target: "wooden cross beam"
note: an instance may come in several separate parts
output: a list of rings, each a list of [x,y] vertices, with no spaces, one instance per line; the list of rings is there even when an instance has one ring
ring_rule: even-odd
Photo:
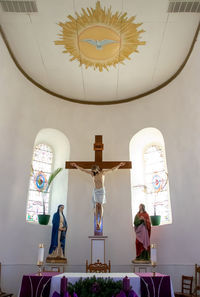
[[[121,162],[123,162],[126,164],[118,169],[128,169],[132,168],[132,162],[128,161],[103,161],[103,152],[104,146],[102,140],[102,135],[96,135],[95,138],[94,148],[95,154],[95,161],[85,161],[87,162],[81,161],[74,161],[66,162],[66,164],[65,168],[68,169],[76,169],[75,167],[71,166],[71,163],[75,163],[79,166],[85,169],[92,169],[90,168],[94,165],[98,165],[101,169],[108,169],[112,168],[116,166]]]

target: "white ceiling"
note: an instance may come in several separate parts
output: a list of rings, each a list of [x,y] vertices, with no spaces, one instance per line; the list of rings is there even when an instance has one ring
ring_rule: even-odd
[[[57,23],[68,21],[67,16],[70,14],[75,17],[75,12],[81,13],[81,8],[94,7],[95,9],[96,1],[92,0],[61,0],[57,1],[53,0],[37,0],[38,13],[27,14],[23,13],[9,13],[1,11],[0,14],[1,25],[12,50],[17,60],[27,74],[40,84],[52,91],[67,97],[75,99],[80,99],[84,101],[101,101],[120,100],[135,96],[150,90],[158,86],[170,78],[177,70],[183,62],[191,46],[199,21],[200,13],[167,13],[169,1],[163,0],[119,0],[101,1],[101,6],[107,8],[111,6],[113,14],[116,11],[128,12],[128,17],[135,16],[135,23],[144,23],[138,28],[146,31],[140,35],[140,41],[146,41],[145,45],[138,46],[138,53],[133,53],[130,60],[125,60],[124,65],[120,64],[115,67],[111,66],[108,71],[104,70],[100,72],[91,68],[86,69],[84,65],[80,67],[78,61],[70,61],[70,55],[62,52],[65,46],[59,45],[55,45],[54,41],[59,39],[58,34],[61,34],[61,28]]]

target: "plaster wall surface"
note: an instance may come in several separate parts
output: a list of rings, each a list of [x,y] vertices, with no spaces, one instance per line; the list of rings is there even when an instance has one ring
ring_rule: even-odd
[[[51,226],[42,226],[26,223],[25,216],[31,159],[34,142],[37,134],[41,129],[50,128],[59,130],[67,137],[70,147],[70,160],[94,160],[93,144],[95,134],[102,134],[105,148],[103,156],[104,160],[114,161],[129,160],[129,143],[134,134],[145,127],[155,127],[161,131],[165,141],[167,162],[169,177],[173,224],[153,228],[151,241],[158,243],[158,261],[160,265],[192,265],[200,262],[199,253],[200,238],[198,237],[200,224],[199,211],[200,206],[199,189],[200,160],[199,156],[200,146],[200,111],[199,96],[200,91],[199,76],[200,68],[199,47],[200,43],[198,39],[189,61],[180,75],[166,87],[151,95],[130,103],[107,106],[99,106],[81,105],[59,100],[38,89],[23,77],[13,63],[1,39],[1,60],[0,87],[1,91],[0,130],[1,139],[0,154],[1,197],[0,204],[0,261],[5,265],[35,265],[37,258],[37,246],[41,241],[45,244],[47,256],[50,240]],[[129,265],[135,256],[135,234],[132,226],[131,207],[131,193],[130,174],[129,170],[120,170],[107,176],[105,184],[107,195],[107,201],[104,214],[104,234],[108,236],[107,258],[113,266]],[[93,234],[93,217],[91,195],[93,186],[89,176],[75,170],[71,170],[68,175],[68,189],[66,210],[69,228],[67,236],[67,243],[66,254],[69,265],[76,266],[83,265],[90,256],[89,241],[88,236]]]

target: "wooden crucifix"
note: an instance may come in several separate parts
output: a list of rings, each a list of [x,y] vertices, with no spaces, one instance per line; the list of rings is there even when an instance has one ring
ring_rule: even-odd
[[[96,135],[95,138],[94,148],[95,154],[95,161],[76,161],[66,162],[66,164],[65,168],[68,169],[76,169],[76,168],[86,172],[92,175],[94,179],[94,183],[96,178],[97,179],[101,181],[101,175],[105,174],[103,170],[107,170],[112,169],[116,167],[119,169],[128,169],[132,168],[131,162],[129,161],[103,161],[103,152],[104,146],[102,140],[102,135]],[[94,218],[94,234],[97,235],[103,235],[103,226],[102,219],[103,209],[102,204],[106,202],[98,202],[98,199],[96,198],[95,202],[96,212]],[[88,169],[92,170],[91,169],[93,165],[99,166],[99,168],[103,171],[99,172],[98,171],[99,176],[93,176],[92,171],[86,170]],[[100,190],[104,191],[104,188],[98,188],[93,191],[97,190],[97,194],[92,194],[97,196]],[[123,167],[120,167],[119,163],[123,163]],[[104,194],[102,193],[102,195],[106,195]]]
[[[102,135],[96,135],[95,138],[94,148],[95,154],[95,161],[74,161],[66,162],[66,169],[76,169],[70,164],[75,162],[77,165],[85,169],[92,169],[90,168],[94,165],[98,165],[101,169],[110,169],[116,166],[121,162],[125,163],[125,165],[124,166],[119,168],[120,169],[131,169],[132,167],[131,162],[129,161],[103,161],[103,153],[104,145],[102,141]]]

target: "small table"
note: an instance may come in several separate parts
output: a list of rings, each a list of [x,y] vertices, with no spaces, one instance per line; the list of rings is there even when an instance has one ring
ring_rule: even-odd
[[[36,274],[30,275],[25,275],[23,276],[21,285],[19,297],[41,297],[39,296],[45,297],[49,297],[50,289],[51,285],[51,281],[52,277],[58,275],[58,273],[54,272],[43,272],[41,276]]]
[[[140,278],[141,293],[141,297],[146,297],[144,296],[153,297],[174,297],[174,294],[171,281],[170,278],[171,277],[167,275],[163,275],[157,272],[155,276],[152,275],[152,273],[136,273]]]

